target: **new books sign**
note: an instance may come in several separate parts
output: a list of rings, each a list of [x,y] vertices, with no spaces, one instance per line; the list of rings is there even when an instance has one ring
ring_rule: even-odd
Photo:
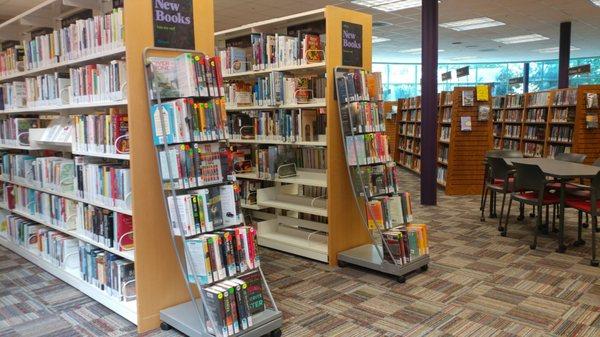
[[[195,49],[194,27],[193,18],[193,7],[192,0],[153,0],[154,45],[158,47],[188,49],[192,50]]]
[[[361,67],[363,66],[362,53],[363,49],[362,38],[362,25],[342,21],[342,66],[348,66]]]

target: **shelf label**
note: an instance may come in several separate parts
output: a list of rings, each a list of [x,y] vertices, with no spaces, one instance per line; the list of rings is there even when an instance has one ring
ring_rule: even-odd
[[[363,63],[362,56],[363,52],[362,25],[348,22],[342,21],[342,65],[345,66],[362,67]]]
[[[193,5],[192,0],[153,0],[153,15],[154,37],[154,46],[159,47],[195,50],[195,46],[193,12]]]
[[[568,72],[569,76],[584,74],[587,74],[591,72],[591,65],[589,64],[585,64],[587,65],[576,66],[578,67],[572,67],[568,69]]]
[[[456,69],[457,78],[458,78],[470,75],[469,74],[469,66],[467,66],[465,67]]]

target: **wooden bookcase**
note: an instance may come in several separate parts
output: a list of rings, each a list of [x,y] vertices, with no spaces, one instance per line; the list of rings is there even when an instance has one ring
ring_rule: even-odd
[[[586,111],[593,111],[598,109],[586,109],[586,93],[600,93],[600,85],[585,85],[577,88],[564,89],[524,94],[523,107],[507,107],[507,102],[518,95],[509,95],[502,98],[503,106],[494,108],[494,120],[492,124],[493,142],[491,148],[513,149],[523,152],[525,157],[553,157],[553,147],[558,146],[569,148],[569,152],[587,154],[586,162],[590,163],[600,156],[600,148],[596,145],[600,138],[600,129],[587,129],[586,124]],[[552,136],[554,128],[572,129],[572,139],[567,139],[556,138]],[[518,137],[507,137],[506,132],[509,126],[519,126],[521,129]],[[538,127],[543,137],[537,136],[532,139],[528,137],[528,127]],[[554,102],[559,99],[558,95],[565,94],[571,91],[573,100],[569,102]],[[521,114],[519,120],[508,120],[507,113],[517,111]],[[540,111],[542,116],[539,120],[528,118],[528,114],[534,111]],[[535,100],[535,95],[547,95],[546,99]],[[557,117],[562,115],[567,116],[566,119]],[[536,151],[532,150],[533,146],[537,146]],[[498,96],[494,100],[501,101]]]
[[[487,105],[491,107],[491,100],[483,102],[474,101],[473,106],[462,106],[462,92],[470,90],[475,94],[476,87],[457,87],[453,91],[440,93],[438,107],[438,131],[437,135],[438,143],[438,173],[437,180],[440,187],[445,189],[446,195],[468,195],[480,193],[484,170],[482,158],[493,142],[492,138],[491,129],[493,115],[491,111],[487,121],[478,121],[478,110],[480,105]],[[419,166],[414,165],[415,160],[420,161],[420,135],[413,135],[413,126],[417,131],[416,125],[420,126],[420,97],[415,97],[402,100],[398,103],[401,108],[397,119],[398,127],[398,152],[396,159],[399,164],[414,173],[420,173]],[[461,131],[461,117],[471,117],[472,131]],[[410,157],[415,158],[412,166],[410,163]]]
[[[219,48],[224,48],[228,39],[250,38],[250,33],[257,32],[272,33],[285,32],[287,27],[324,20],[326,37],[325,50],[325,62],[261,71],[249,71],[225,75],[225,81],[236,81],[267,74],[271,71],[281,71],[287,74],[325,74],[327,79],[325,102],[300,106],[279,106],[284,109],[325,108],[327,116],[327,128],[325,141],[288,143],[257,140],[231,140],[232,144],[241,143],[257,145],[269,144],[302,147],[323,147],[327,149],[327,170],[315,176],[299,172],[299,176],[288,179],[271,179],[277,187],[258,190],[257,204],[245,206],[254,218],[265,220],[257,223],[259,245],[268,247],[328,263],[333,266],[337,264],[337,253],[370,242],[369,234],[361,222],[359,211],[348,199],[353,192],[349,182],[344,153],[338,109],[334,93],[334,68],[342,65],[342,21],[362,25],[362,67],[371,70],[372,48],[371,50],[372,20],[371,15],[327,5],[325,8],[255,23],[215,33],[216,43]],[[327,187],[327,199],[314,203],[308,198],[287,195],[289,185]],[[327,217],[327,224],[310,222],[278,215],[282,210],[288,212],[298,212]],[[266,180],[270,179],[258,179],[255,174],[237,174],[237,179]],[[266,110],[263,107],[228,108],[228,113],[232,111],[249,110]],[[282,183],[289,184],[281,187]]]
[[[398,140],[398,132],[397,113],[393,113],[393,109],[398,109],[398,102],[396,101],[391,102],[387,100],[384,104],[385,122],[386,134],[388,138],[389,149],[391,158],[396,158],[396,154],[398,146],[397,144]],[[398,112],[398,110],[395,111]]]
[[[153,46],[153,12],[152,1],[124,1],[124,46],[53,66],[0,78],[0,82],[11,81],[16,78],[52,73],[60,67],[64,69],[71,67],[104,62],[116,59],[125,59],[127,71],[126,99],[110,103],[72,104],[47,108],[27,108],[16,111],[4,111],[0,114],[10,115],[20,113],[59,113],[67,115],[102,110],[112,107],[128,108],[130,155],[105,155],[110,159],[126,160],[130,162],[132,186],[131,209],[122,212],[133,215],[135,251],[109,250],[135,262],[136,301],[121,302],[111,297],[101,290],[9,241],[0,238],[0,243],[24,257],[97,301],[138,326],[138,332],[144,332],[158,327],[160,323],[159,310],[190,300],[171,245],[168,225],[162,197],[162,189],[152,142],[146,84],[144,77],[145,67],[142,61],[142,52],[144,48]],[[59,19],[86,8],[98,12],[111,2],[78,0],[67,1],[47,0],[20,15],[0,24],[0,36],[19,40],[31,29],[59,23]],[[194,37],[196,49],[211,55],[214,51],[214,19],[213,0],[193,0]],[[61,230],[67,234],[102,248],[102,246],[74,232]],[[3,147],[4,150],[33,150],[32,147]],[[61,228],[42,223],[60,232]],[[18,215],[28,217],[16,211],[12,212]],[[44,192],[60,195],[51,191]]]

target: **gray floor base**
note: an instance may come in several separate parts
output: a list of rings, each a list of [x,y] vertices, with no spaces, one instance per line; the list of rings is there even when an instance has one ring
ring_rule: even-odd
[[[161,321],[167,324],[171,327],[191,337],[215,337],[211,334],[203,333],[202,327],[196,311],[192,301],[165,309],[160,311],[160,317]],[[235,336],[254,337],[259,337],[269,333],[282,327],[282,313],[271,309],[266,310],[253,316],[254,324],[253,326],[235,335]]]
[[[421,268],[427,268],[429,261],[429,255],[420,256],[406,265],[396,265],[382,260],[377,251],[377,247],[372,244],[367,244],[338,253],[338,261],[366,268],[391,275],[400,277]]]

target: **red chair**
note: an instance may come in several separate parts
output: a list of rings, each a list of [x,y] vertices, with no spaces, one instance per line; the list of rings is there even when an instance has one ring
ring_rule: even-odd
[[[579,196],[568,196],[565,202],[565,207],[573,208],[577,210],[581,213],[592,216],[592,256],[590,264],[593,266],[599,266],[599,262],[596,258],[596,244],[595,236],[598,229],[597,220],[600,207],[600,172],[592,179],[591,186],[586,187],[580,186],[580,191],[589,191],[589,196],[584,193]],[[581,214],[578,218],[578,241],[584,243],[581,238],[582,224]]]

